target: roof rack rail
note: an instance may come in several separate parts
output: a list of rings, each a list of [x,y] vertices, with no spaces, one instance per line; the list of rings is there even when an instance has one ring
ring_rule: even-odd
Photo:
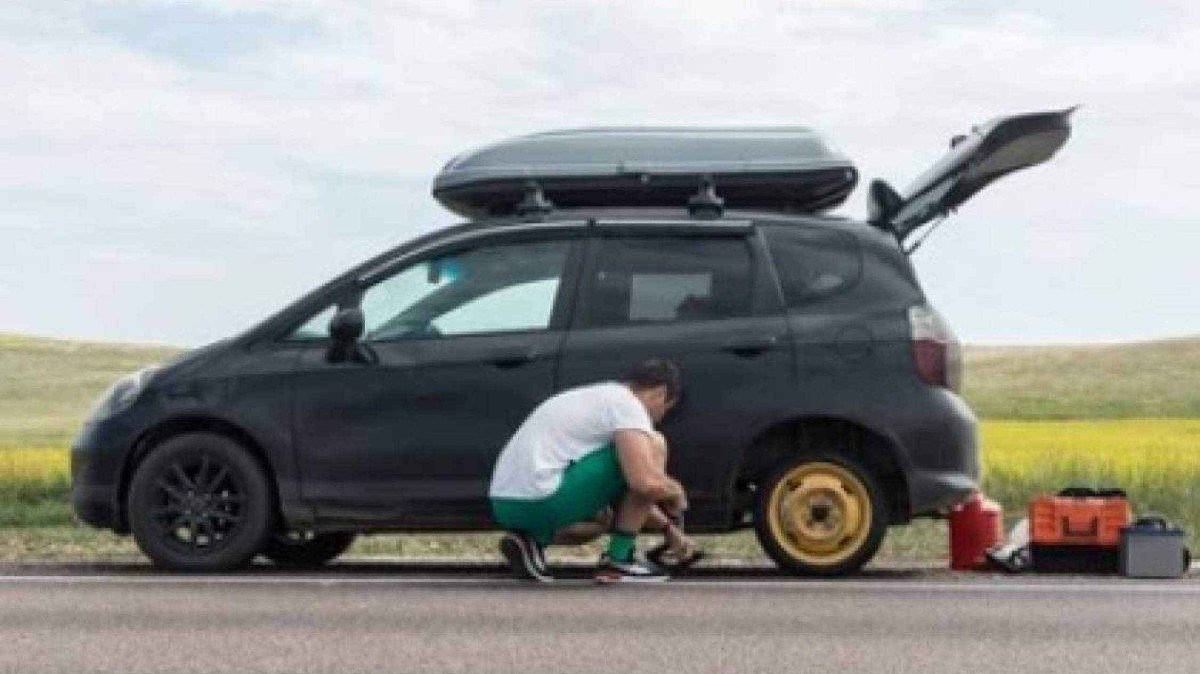
[[[725,202],[715,191],[715,181],[711,175],[703,175],[701,177],[698,191],[687,200],[687,207],[690,215],[695,218],[714,219],[722,216]]]
[[[540,185],[537,181],[531,180],[526,183],[523,199],[515,207],[516,215],[523,217],[539,217],[548,214],[554,210],[554,204],[546,198]]]

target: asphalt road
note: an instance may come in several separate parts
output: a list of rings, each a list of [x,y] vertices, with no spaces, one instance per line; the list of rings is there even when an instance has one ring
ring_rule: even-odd
[[[546,586],[523,584],[486,569],[390,571],[376,566],[300,574],[256,573],[222,577],[157,575],[143,570],[2,568],[0,579],[0,671],[27,672],[389,672],[809,672],[813,671],[960,672],[1194,672],[1200,662],[1200,580],[1134,581],[1111,578],[967,576],[921,572],[880,572],[854,580],[802,581],[756,572],[714,572],[657,586],[596,587],[581,578]]]

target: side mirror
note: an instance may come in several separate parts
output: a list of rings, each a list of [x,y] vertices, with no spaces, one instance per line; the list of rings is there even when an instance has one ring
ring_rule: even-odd
[[[365,325],[364,316],[360,308],[352,307],[339,310],[329,322],[329,333],[332,341],[327,352],[327,360],[332,363],[343,362],[356,358],[358,340],[362,337]]]
[[[338,344],[347,345],[357,342],[363,333],[365,325],[364,315],[360,308],[356,307],[342,308],[331,318],[329,325],[329,333],[333,341]]]

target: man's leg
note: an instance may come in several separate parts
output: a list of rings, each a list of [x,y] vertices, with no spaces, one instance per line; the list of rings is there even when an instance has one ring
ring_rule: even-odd
[[[493,519],[508,531],[500,540],[500,550],[512,569],[519,576],[543,581],[551,579],[546,572],[542,551],[545,544],[549,542],[553,535],[553,529],[546,526],[545,506],[543,502],[500,498],[492,500]]]
[[[652,511],[657,509],[654,501],[629,490],[624,495],[617,509],[615,524],[611,533],[607,553],[609,559],[620,562],[632,561],[636,548],[636,536],[646,525]]]
[[[608,507],[599,512],[594,520],[575,523],[557,531],[553,540],[553,544],[560,545],[582,545],[594,541],[612,528],[614,517],[612,508]]]
[[[558,490],[548,501],[548,516],[554,528],[552,544],[582,544],[592,541],[612,529],[614,520],[612,504],[620,500],[627,491],[615,449],[610,445],[599,449],[568,467]]]
[[[649,511],[640,530],[663,534],[664,540],[672,550],[685,554],[695,547],[693,543],[664,511],[661,506],[655,504]],[[659,467],[664,470],[668,459],[669,450],[665,435],[656,431],[653,438],[653,444],[658,453]]]
[[[636,535],[649,525],[661,528],[660,516],[662,515],[653,499],[646,498],[632,491],[626,491],[617,508],[616,517],[607,552],[609,559],[624,562],[632,560],[636,547]],[[667,458],[667,445],[665,436],[658,432],[654,432],[651,438],[660,469],[665,467]]]

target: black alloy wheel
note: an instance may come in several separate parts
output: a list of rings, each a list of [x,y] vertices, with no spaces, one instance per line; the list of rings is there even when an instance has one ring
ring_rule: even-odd
[[[175,570],[198,571],[222,571],[246,565],[262,546],[269,533],[272,519],[271,496],[265,472],[256,460],[238,444],[225,437],[206,433],[191,433],[171,438],[153,450],[138,467],[131,483],[128,499],[131,529],[139,546],[156,565]]]

